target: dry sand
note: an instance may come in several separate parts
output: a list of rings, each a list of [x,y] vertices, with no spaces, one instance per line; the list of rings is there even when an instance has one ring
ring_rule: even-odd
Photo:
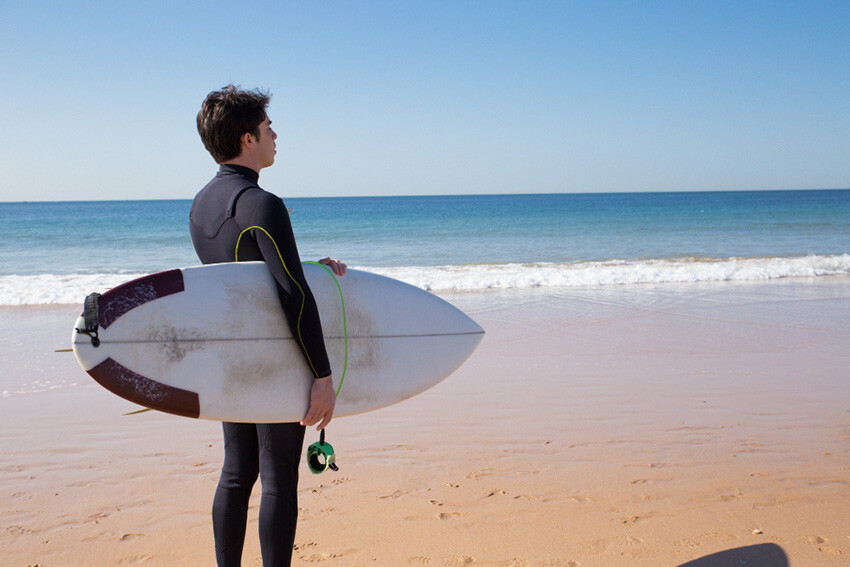
[[[294,565],[575,566],[688,566],[756,565],[764,567],[850,565],[850,364],[850,277],[768,283],[630,287],[460,294],[447,297],[474,317],[489,333],[470,361],[440,386],[394,407],[333,422],[328,431],[341,471],[314,476],[303,467]],[[222,453],[219,424],[153,413],[121,416],[136,407],[93,385],[0,398],[0,566],[213,565],[210,507]],[[37,336],[34,349],[21,342],[3,348],[2,371],[87,380],[69,354],[46,353],[50,347],[64,347],[77,307],[0,310],[0,323]],[[243,565],[261,565],[255,527],[259,499],[254,495]]]

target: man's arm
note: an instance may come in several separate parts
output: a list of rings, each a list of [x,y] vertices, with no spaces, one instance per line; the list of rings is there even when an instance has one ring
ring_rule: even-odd
[[[331,420],[335,404],[335,395],[330,365],[325,346],[317,305],[304,275],[287,211],[279,198],[266,194],[262,208],[258,207],[254,216],[255,227],[251,230],[263,257],[278,285],[279,295],[292,333],[302,351],[314,377],[309,409],[301,424],[309,426],[319,423],[318,429],[325,427]],[[339,265],[331,268],[337,271]]]

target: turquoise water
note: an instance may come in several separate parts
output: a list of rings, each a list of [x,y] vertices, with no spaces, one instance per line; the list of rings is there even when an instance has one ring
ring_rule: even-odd
[[[332,255],[351,265],[389,274],[428,289],[467,289],[614,284],[651,282],[755,279],[850,274],[850,190],[818,191],[715,192],[332,198],[286,199],[303,260]],[[118,283],[123,275],[150,272],[197,263],[188,233],[189,200],[92,202],[0,203],[0,304],[64,302],[67,290],[76,286]]]

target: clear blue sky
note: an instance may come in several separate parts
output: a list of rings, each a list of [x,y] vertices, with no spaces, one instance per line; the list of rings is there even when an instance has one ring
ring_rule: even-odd
[[[261,184],[284,197],[416,194],[850,188],[850,2],[672,1],[668,2],[384,1],[161,2],[0,0],[0,133],[0,200],[191,198],[217,169],[196,134],[194,119],[205,94],[230,82],[273,92],[269,113],[279,134],[277,163],[261,175]]]

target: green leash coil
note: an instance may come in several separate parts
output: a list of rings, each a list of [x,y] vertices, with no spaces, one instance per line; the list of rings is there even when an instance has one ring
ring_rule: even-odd
[[[320,474],[326,470],[330,469],[338,472],[338,468],[335,463],[335,457],[333,448],[329,443],[325,442],[325,429],[321,429],[320,438],[319,442],[311,444],[307,451],[307,458],[308,466],[313,474]]]

